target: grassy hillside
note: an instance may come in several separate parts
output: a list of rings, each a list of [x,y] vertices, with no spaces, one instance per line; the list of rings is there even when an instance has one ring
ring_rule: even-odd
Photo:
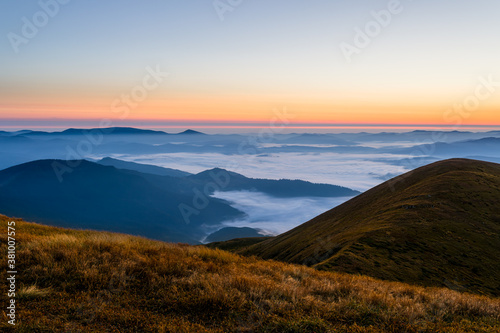
[[[219,250],[158,242],[130,236],[100,232],[80,231],[49,227],[17,220],[18,304],[18,332],[281,332],[497,332],[500,328],[500,299],[463,294],[446,289],[424,288],[393,282],[382,282],[372,278],[318,271],[307,267],[243,257]],[[8,218],[0,215],[0,229],[5,240]],[[3,309],[0,331],[9,331],[7,322]],[[1,280],[5,282],[6,260],[1,260]],[[1,302],[6,305],[6,285],[2,282]],[[6,245],[3,240],[0,245],[1,253],[7,253]]]
[[[236,252],[242,249],[269,239],[269,236],[263,237],[257,237],[237,238],[226,241],[214,242],[203,244],[207,247],[215,249],[219,249],[232,252]]]
[[[401,281],[429,286],[444,286],[458,290],[500,296],[500,204],[500,164],[461,159],[453,159],[428,165],[380,185],[286,233],[246,248],[242,253],[293,263],[305,264],[319,269],[363,274],[387,280]]]

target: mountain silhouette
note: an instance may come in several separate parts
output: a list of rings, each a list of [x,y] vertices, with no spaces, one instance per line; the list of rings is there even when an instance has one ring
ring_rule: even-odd
[[[219,225],[223,222],[244,217],[244,213],[232,207],[229,202],[211,197],[217,191],[259,191],[273,196],[290,197],[295,195],[320,196],[352,196],[359,192],[335,185],[315,184],[299,181],[252,179],[236,173],[217,168],[194,175],[183,176],[180,171],[104,158],[104,164],[114,164],[110,166],[83,160],[66,161],[62,160],[40,160],[22,164],[0,171],[0,212],[7,215],[20,217],[57,226],[114,231],[144,236],[165,241],[195,243],[207,236],[203,226]],[[160,174],[176,172],[176,176]]]
[[[283,179],[277,180],[249,178],[237,173],[218,168],[214,168],[188,177],[188,179],[196,183],[204,183],[208,182],[213,178],[212,174],[227,174],[230,180],[228,184],[224,187],[224,191],[238,191],[245,190],[262,192],[277,197],[287,198],[288,197],[348,197],[358,195],[360,192],[341,186],[326,184],[318,184],[300,180],[293,180]]]
[[[112,166],[118,169],[132,170],[144,173],[148,173],[163,176],[179,177],[183,177],[191,175],[190,173],[179,170],[168,168],[161,167],[153,165],[142,164],[133,162],[124,161],[108,157],[106,157],[96,162],[99,164],[108,166]]]
[[[187,130],[186,130],[177,134],[178,135],[206,135],[206,134],[201,132],[189,129]]]
[[[390,180],[307,222],[285,233],[239,250],[243,253],[293,263],[305,264],[320,269],[368,275],[383,279],[401,281],[431,286],[444,286],[458,290],[500,295],[500,259],[500,164],[463,159],[451,159],[430,164]]]
[[[86,161],[41,160],[23,164],[0,171],[0,212],[54,225],[60,226],[122,232],[167,241],[196,243],[204,234],[197,229],[203,224],[219,223],[223,220],[243,216],[243,213],[233,208],[224,201],[209,197],[203,197],[207,202],[203,209],[198,209],[198,214],[192,214],[187,222],[179,208],[181,204],[192,205],[193,195],[187,191],[180,193],[165,185],[176,181],[173,177],[157,176],[126,170],[119,170],[111,166],[106,166]],[[61,179],[57,177],[59,169],[66,171]],[[164,179],[163,183],[153,181],[157,179]]]

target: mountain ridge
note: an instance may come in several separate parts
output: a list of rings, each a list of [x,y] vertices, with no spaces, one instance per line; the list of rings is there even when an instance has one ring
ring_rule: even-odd
[[[451,159],[430,164],[383,183],[346,202],[283,234],[239,250],[243,254],[294,263],[305,264],[320,269],[364,274],[383,279],[438,286],[451,286],[456,289],[500,296],[500,282],[493,277],[500,275],[500,264],[496,259],[500,252],[500,175],[500,164],[463,159]]]
[[[59,226],[123,232],[163,240],[197,243],[203,234],[198,228],[201,224],[219,223],[226,219],[244,216],[242,212],[232,207],[225,201],[209,197],[205,198],[207,203],[203,210],[203,214],[192,214],[188,224],[179,206],[193,201],[193,194],[176,192],[155,180],[164,179],[167,185],[177,180],[173,177],[148,175],[136,171],[120,170],[112,166],[106,166],[84,160],[71,161],[55,160],[40,160],[23,164],[0,171],[0,211],[11,216],[18,216],[37,221]]]
[[[144,173],[148,173],[161,176],[184,177],[191,175],[191,173],[185,172],[180,170],[162,167],[157,166],[153,165],[145,164],[120,160],[109,157],[105,157],[95,162],[102,165],[113,166],[118,169],[122,169],[138,171]]]
[[[247,190],[262,191],[269,195],[286,195],[303,194],[305,189],[310,196],[340,196],[357,193],[352,190],[332,185],[321,185],[296,181],[256,180],[239,174],[216,168],[193,175],[184,176],[162,175],[137,171],[138,165],[125,164],[128,169],[122,169],[85,160],[65,161],[48,159],[29,162],[5,169],[0,171],[0,212],[58,226],[85,228],[129,233],[164,240],[196,244],[207,235],[203,225],[218,226],[224,222],[246,217],[245,213],[232,206],[230,202],[212,197],[215,191]],[[159,168],[149,165],[139,165],[142,171],[153,168],[156,172]]]

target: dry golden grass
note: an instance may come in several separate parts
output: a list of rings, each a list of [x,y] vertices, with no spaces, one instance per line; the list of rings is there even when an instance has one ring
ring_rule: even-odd
[[[426,288],[393,282],[386,282],[367,277],[318,271],[307,267],[243,257],[219,250],[158,242],[135,237],[108,233],[61,229],[17,221],[18,280],[25,286],[18,293],[18,332],[466,332],[500,332],[500,299],[460,293],[446,289]],[[7,218],[0,216],[0,229],[5,237]],[[4,312],[0,330],[8,328]],[[3,281],[6,268],[3,260],[1,268]],[[5,241],[0,246],[2,253],[6,252]]]
[[[500,164],[462,159],[451,159],[424,166],[379,185],[348,201],[283,234],[252,244],[247,241],[222,242],[215,245],[244,255],[256,255],[264,259],[272,259],[290,263],[304,264],[322,270],[366,275],[381,279],[437,287],[450,287],[456,290],[500,297],[500,262],[499,258],[500,240]]]
[[[17,292],[17,296],[15,296],[19,299],[24,299],[35,298],[44,297],[50,294],[50,289],[41,289],[39,288],[35,285],[32,285],[28,286],[22,286]]]

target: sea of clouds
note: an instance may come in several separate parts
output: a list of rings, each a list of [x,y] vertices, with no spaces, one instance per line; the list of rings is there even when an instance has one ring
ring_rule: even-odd
[[[409,171],[401,161],[411,156],[385,153],[360,154],[325,152],[282,152],[248,155],[240,154],[202,153],[179,152],[175,153],[145,154],[141,155],[129,154],[117,154],[110,156],[123,160],[172,168],[195,173],[218,167],[253,178],[278,179],[298,179],[318,183],[323,183],[343,186],[363,192],[394,176]],[[263,230],[266,234],[273,235],[285,232],[350,199],[349,197],[323,198],[306,196],[294,198],[277,198],[259,192],[241,191],[215,192],[214,197],[228,201],[232,206],[246,213],[246,217],[241,219],[226,221],[220,225],[207,228],[206,233],[214,232],[224,227],[249,227]]]
[[[328,153],[277,153],[257,155],[228,155],[216,153],[170,153],[166,154],[140,155],[128,155],[118,154],[111,157],[123,160],[172,168],[194,173],[217,167],[223,168],[253,178],[278,179],[298,179],[318,183],[323,183],[344,186],[355,190],[364,191],[380,183],[390,175],[397,175],[408,171],[403,164],[394,163],[394,160],[403,159],[407,156],[388,154],[350,154]]]
[[[224,227],[249,227],[263,230],[268,235],[276,235],[287,231],[346,201],[352,197],[323,198],[313,197],[283,198],[276,198],[259,192],[243,191],[229,191],[227,192],[217,192],[212,196],[230,202],[232,206],[246,213],[247,217],[236,220],[231,220],[223,222],[221,226],[217,226],[206,232],[212,232]]]

